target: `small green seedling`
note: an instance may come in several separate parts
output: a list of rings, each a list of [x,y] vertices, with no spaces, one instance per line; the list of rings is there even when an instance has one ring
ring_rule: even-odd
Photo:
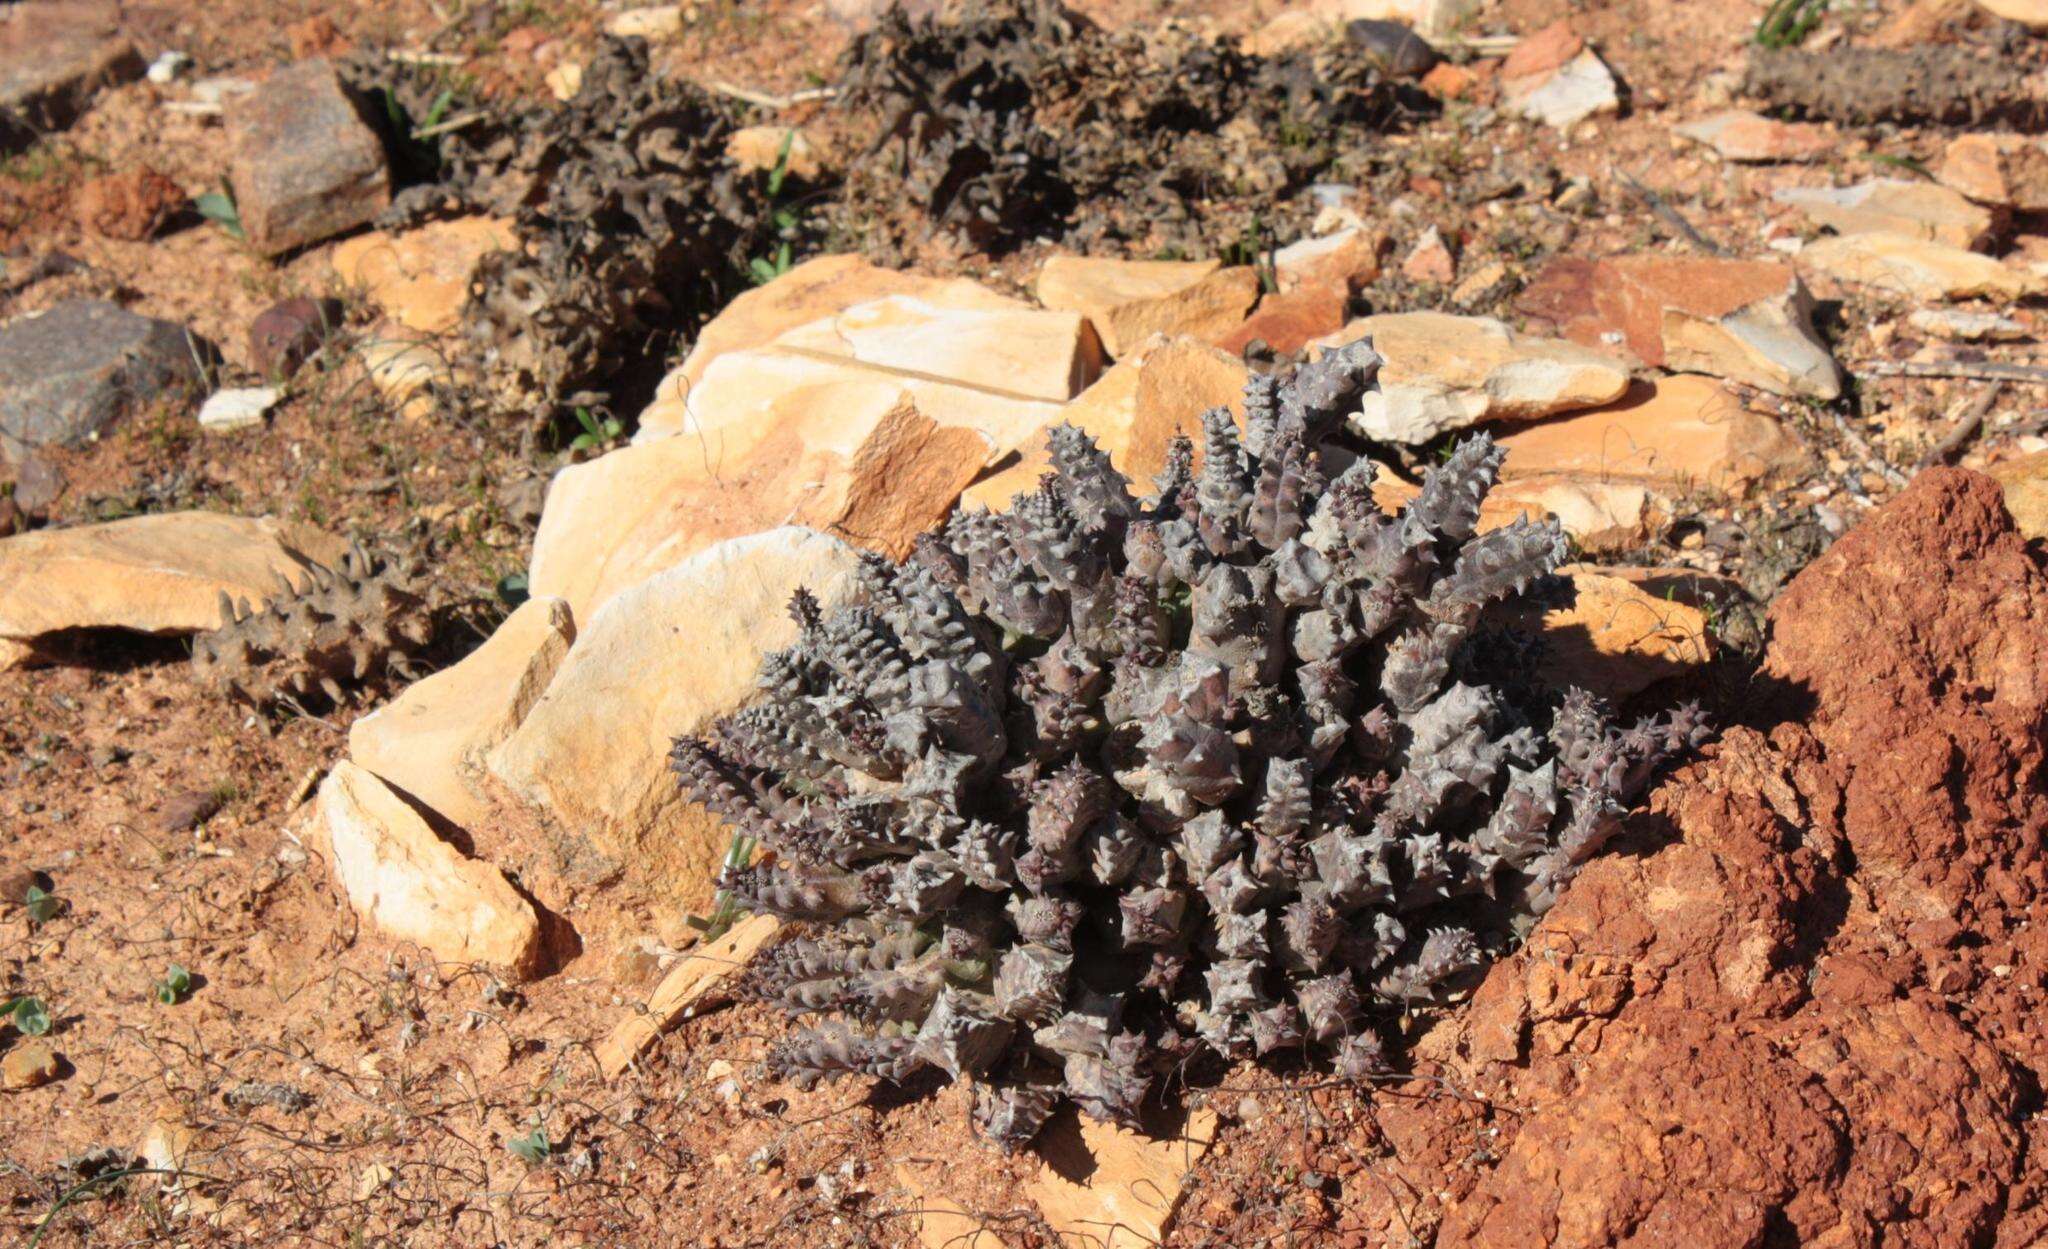
[[[709,942],[717,939],[729,931],[741,914],[741,908],[730,890],[721,889],[715,894],[712,910],[708,916],[688,915],[685,922],[702,932],[702,940]],[[749,866],[758,843],[756,838],[735,832],[722,863],[728,873]]]
[[[15,1028],[25,1036],[40,1036],[48,1033],[52,1025],[50,1014],[45,1004],[38,998],[31,996],[21,996],[9,1000],[0,1006],[0,1019],[11,1019]]]
[[[544,1127],[536,1123],[531,1132],[524,1136],[511,1136],[506,1139],[506,1148],[530,1165],[537,1166],[548,1162],[552,1152],[552,1145],[547,1136]]]
[[[1754,42],[1763,47],[1777,49],[1796,47],[1816,28],[1828,10],[1830,0],[1775,0],[1755,31]]]
[[[61,907],[61,902],[55,895],[31,883],[24,894],[24,904],[27,917],[32,925],[39,926],[46,923],[56,915]]]
[[[170,964],[165,977],[153,985],[154,996],[159,1003],[166,1005],[177,1005],[189,995],[192,985],[191,975],[188,970],[178,964]]]
[[[225,233],[237,240],[244,240],[246,236],[231,186],[223,179],[220,191],[204,193],[193,200],[194,208],[205,218],[220,226]]]
[[[788,237],[799,225],[798,213],[787,207],[776,206],[788,174],[790,155],[796,131],[790,130],[785,132],[778,148],[776,162],[766,179],[765,194],[772,208],[771,219],[777,234],[783,236],[772,260],[765,257],[752,257],[749,262],[749,274],[755,285],[764,285],[788,272],[793,263],[793,249]]]
[[[607,415],[600,418],[587,408],[579,406],[572,411],[582,431],[570,444],[570,450],[583,450],[600,448],[616,440],[623,431],[622,422],[615,417]]]

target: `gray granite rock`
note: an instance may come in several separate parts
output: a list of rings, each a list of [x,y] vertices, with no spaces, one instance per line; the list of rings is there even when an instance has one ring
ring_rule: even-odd
[[[77,445],[152,401],[175,385],[197,385],[206,348],[181,325],[136,314],[101,300],[74,300],[0,326],[0,459],[13,464],[39,447]]]

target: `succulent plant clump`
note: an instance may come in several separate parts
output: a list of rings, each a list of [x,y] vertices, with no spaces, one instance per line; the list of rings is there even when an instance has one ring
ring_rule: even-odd
[[[1573,691],[1543,706],[1487,680],[1482,611],[1554,569],[1565,549],[1554,521],[1476,530],[1503,453],[1484,436],[1461,444],[1399,515],[1375,505],[1368,459],[1326,477],[1319,442],[1376,379],[1380,358],[1363,342],[1246,389],[1243,433],[1225,408],[1206,413],[1201,462],[1181,439],[1147,500],[1072,426],[1051,433],[1052,471],[1006,513],[959,512],[899,567],[871,556],[849,601],[829,611],[804,592],[793,603],[800,639],[763,661],[759,699],[702,737],[677,740],[671,761],[688,793],[774,853],[723,880],[745,906],[810,925],[751,970],[751,991],[820,1022],[775,1046],[768,1066],[800,1083],[857,1072],[899,1081],[924,1067],[976,1082],[976,1123],[997,1144],[1020,1148],[1064,1098],[1099,1118],[1130,1123],[1165,1069],[1205,1049],[1229,1058],[1320,1050],[1351,1075],[1382,1071],[1387,1021],[1439,999],[1517,937],[1617,830],[1620,815],[1659,763],[1705,735],[1696,708],[1617,729],[1591,697]]]
[[[355,688],[386,675],[413,676],[413,660],[434,640],[435,618],[420,565],[412,561],[380,559],[355,542],[335,565],[309,564],[305,583],[296,586],[279,573],[276,595],[255,606],[220,594],[221,626],[195,637],[191,662],[198,681],[232,701],[263,712],[281,706],[303,709],[309,704],[347,705]]]

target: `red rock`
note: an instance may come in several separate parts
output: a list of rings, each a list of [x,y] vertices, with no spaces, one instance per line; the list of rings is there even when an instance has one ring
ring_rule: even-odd
[[[1531,77],[1555,71],[1577,56],[1585,47],[1583,38],[1576,33],[1568,20],[1559,20],[1522,39],[1510,52],[1501,64],[1499,75],[1503,80]]]
[[[2032,1106],[2048,1043],[2033,1024],[2048,936],[2028,921],[2048,880],[2048,748],[2039,731],[2048,701],[2048,576],[2001,511],[1993,482],[1958,470],[1932,470],[1841,540],[1776,600],[1766,673],[1785,694],[1776,711],[1799,719],[1766,732],[1738,727],[1659,791],[1637,829],[1641,854],[1608,856],[1587,867],[1516,955],[1495,965],[1467,1008],[1424,1038],[1424,1060],[1471,1098],[1512,1100],[1515,1113],[1489,1119],[1488,1147],[1500,1160],[1476,1169],[1419,1123],[1404,1123],[1403,1191],[1437,1194],[1437,1246],[1708,1246],[1876,1244],[1925,1245],[2037,1245],[2045,1228]]]
[[[287,27],[285,32],[295,60],[346,55],[353,47],[352,42],[342,35],[333,19],[326,14],[317,14]]]
[[[1420,79],[1418,85],[1426,92],[1442,100],[1459,100],[1475,94],[1480,84],[1480,79],[1470,68],[1446,61],[1440,62]]]
[[[152,238],[168,220],[185,206],[189,199],[176,183],[152,169],[142,168],[95,178],[81,185],[74,197],[74,210],[81,227],[91,233],[118,240],[137,242]]]
[[[1343,286],[1326,284],[1264,295],[1253,315],[1228,334],[1217,340],[1215,345],[1231,354],[1242,354],[1246,346],[1255,341],[1263,342],[1278,353],[1300,352],[1310,341],[1338,331],[1347,321],[1350,294]]]
[[[1790,266],[1779,262],[1640,255],[1596,261],[1565,257],[1549,263],[1516,301],[1517,310],[1541,321],[1569,340],[1594,347],[1622,346],[1647,366],[1708,373],[1779,393],[1831,399],[1840,394],[1839,372],[1810,322],[1810,297]]]
[[[1431,225],[1402,264],[1401,274],[1411,281],[1450,285],[1455,279],[1455,260],[1436,227]]]

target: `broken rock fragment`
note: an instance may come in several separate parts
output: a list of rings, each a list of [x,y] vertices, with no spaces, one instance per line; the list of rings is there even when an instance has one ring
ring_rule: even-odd
[[[74,211],[81,228],[106,238],[132,242],[146,241],[157,234],[172,217],[184,209],[189,199],[176,183],[153,169],[141,168],[105,175],[84,183],[74,195]]]
[[[279,578],[303,585],[312,563],[339,559],[346,545],[326,534],[266,518],[254,519],[197,511],[157,514],[71,528],[39,530],[0,540],[0,637],[24,642],[65,629],[116,628],[152,633],[184,633],[210,629],[220,624],[220,594],[260,601],[276,590]]]
[[[1843,236],[1879,232],[1904,235],[1963,249],[1975,249],[1988,240],[1995,222],[1991,213],[1951,188],[1937,184],[1875,178],[1846,188],[1790,187],[1775,192],[1774,199],[1799,211],[1817,225],[1833,229]]]
[[[1640,255],[1593,261],[1566,257],[1548,264],[1517,301],[1518,310],[1545,323],[1570,340],[1589,346],[1622,346],[1647,366],[1712,375],[1780,394],[1832,400],[1841,394],[1840,372],[1811,323],[1811,298],[1792,267],[1779,262]]]
[[[281,392],[274,387],[232,388],[215,392],[202,404],[197,417],[200,428],[219,433],[261,426],[267,414],[281,399]]]
[[[318,352],[328,337],[342,325],[344,307],[338,299],[295,297],[278,302],[257,316],[249,327],[248,350],[251,367],[262,377],[278,380],[289,379],[305,361]]]
[[[2014,134],[1976,133],[1961,135],[1949,143],[1936,174],[1942,184],[1982,204],[2007,206],[2028,213],[2048,210],[2048,144],[2037,138]]]
[[[1628,373],[1612,356],[1561,340],[1521,336],[1497,319],[1426,312],[1379,315],[1358,319],[1315,345],[1327,349],[1369,337],[1385,362],[1379,374],[1379,389],[1361,396],[1361,410],[1350,419],[1354,429],[1367,438],[1414,445],[1481,422],[1529,420],[1612,402],[1628,388]]]
[[[656,902],[658,913],[618,923],[621,933],[651,921],[668,927],[663,939],[679,937],[682,911],[707,899],[730,836],[716,818],[686,802],[665,762],[674,735],[700,732],[753,697],[755,672],[764,652],[791,642],[798,628],[785,609],[796,588],[807,587],[829,606],[849,591],[858,554],[836,538],[797,527],[783,527],[717,544],[613,597],[592,613],[579,613],[578,637],[557,674],[511,736],[488,758],[488,771],[543,814],[545,844],[531,847],[532,870],[521,869],[529,884],[557,873],[564,894],[605,886],[589,903],[616,917]],[[613,926],[595,915],[580,930]]]
[[[1988,473],[2002,487],[2005,506],[2019,532],[2030,540],[2048,538],[2048,452],[2039,452],[1994,465]]]
[[[1558,474],[1645,485],[1668,497],[1703,488],[1740,495],[1761,482],[1791,476],[1809,463],[1802,446],[1772,417],[1749,409],[1719,384],[1705,378],[1683,375],[1636,383],[1623,401],[1507,431],[1499,441],[1509,451],[1502,471],[1503,483]]]
[[[352,761],[460,828],[475,830],[484,823],[489,809],[476,781],[482,757],[512,733],[550,682],[574,639],[574,626],[566,601],[554,598],[532,598],[515,610],[482,645],[458,662],[407,687],[397,698],[352,722],[348,747]]]
[[[1279,293],[1285,294],[1304,289],[1340,288],[1346,295],[1379,279],[1380,259],[1386,241],[1383,235],[1364,226],[1350,226],[1328,234],[1300,239],[1273,254],[1273,269]]]
[[[986,464],[1017,448],[1046,423],[1052,410],[1085,387],[1101,369],[1099,343],[1085,320],[1073,313],[1020,308],[952,307],[905,294],[857,305],[830,317],[787,330],[766,346],[718,354],[693,383],[685,376],[664,381],[655,402],[643,412],[635,442],[643,445],[680,435],[700,442],[699,458],[726,464],[781,436],[790,421],[825,421],[836,407],[838,428],[826,445],[845,447],[860,418],[877,419],[907,396],[921,414],[945,430],[971,431],[984,439]]]
[[[1903,298],[1930,300],[1972,298],[2017,299],[2042,292],[2048,281],[2040,275],[1971,251],[1907,234],[1874,231],[1823,239],[1804,247],[1799,256],[1800,264],[1833,278]]]
[[[1100,336],[1105,352],[1114,359],[1153,333],[1182,334],[1201,339],[1219,338],[1243,320],[1260,295],[1258,275],[1248,266],[1223,267],[1220,261],[1149,261],[1056,256],[1045,261],[1035,284],[1035,295],[1044,306],[1085,315]]]
[[[515,249],[519,244],[509,221],[480,217],[434,222],[404,233],[371,232],[344,240],[333,249],[332,266],[344,289],[360,290],[398,326],[423,334],[438,334],[456,329],[469,296],[470,280],[483,256],[492,251]]]
[[[581,622],[610,597],[717,544],[784,524],[800,524],[835,533],[849,542],[901,558],[916,535],[946,514],[961,491],[994,459],[989,438],[978,430],[935,421],[923,407],[932,398],[974,403],[986,414],[988,396],[968,390],[924,387],[908,397],[900,378],[870,374],[837,362],[784,357],[762,363],[761,386],[776,388],[751,420],[701,434],[659,439],[562,470],[549,490],[529,569],[532,593],[565,597]],[[996,405],[1016,418],[1018,440],[1055,419],[1057,404]],[[756,353],[721,358],[713,372],[722,371]]]
[[[390,179],[383,142],[326,59],[314,59],[279,70],[250,93],[230,104],[227,114],[231,151],[229,175],[241,223],[250,243],[264,254],[276,255],[366,224],[391,203]]]
[[[1524,38],[1505,59],[1500,70],[1500,86],[1505,103],[1526,118],[1566,132],[1593,115],[1619,111],[1619,86],[1605,63],[1564,20]]]
[[[77,0],[26,0],[0,9],[0,150],[13,150],[73,124],[103,88],[140,78],[147,68],[131,41],[119,32],[120,11],[114,4]]]
[[[1201,413],[1221,405],[1240,417],[1247,370],[1241,358],[1186,337],[1155,336],[1138,344],[1080,396],[1057,410],[1054,419],[1020,446],[1017,457],[972,485],[962,496],[962,505],[1004,510],[1016,495],[1033,491],[1052,466],[1046,437],[1053,423],[1070,423],[1087,433],[1118,469],[1137,480],[1148,480],[1165,465],[1168,444],[1175,436],[1201,437]]]
[[[1694,606],[1650,594],[1627,577],[1589,566],[1570,566],[1559,570],[1572,584],[1570,603],[1558,606],[1521,608],[1517,615],[1541,631],[1543,646],[1537,669],[1554,688],[1582,688],[1609,700],[1623,700],[1666,678],[1678,676],[1708,662],[1712,649],[1704,614]]]
[[[423,817],[379,779],[346,759],[338,763],[320,788],[316,820],[328,841],[334,871],[351,905],[367,923],[394,937],[417,944],[439,961],[462,964],[481,963],[521,976],[534,972],[542,951],[540,927],[532,907],[493,865],[468,858],[438,837]]]
[[[1837,140],[1823,127],[1808,123],[1782,122],[1748,110],[1726,110],[1697,121],[1673,127],[1674,134],[1709,146],[1726,160],[1749,163],[1806,162],[1821,159],[1837,147]]]
[[[1024,311],[1030,306],[1019,300],[1008,298],[967,279],[943,279],[877,266],[857,255],[836,253],[807,260],[763,286],[740,293],[703,328],[681,366],[660,384],[657,403],[680,404],[684,393],[699,381],[712,361],[726,352],[766,346],[787,331],[838,315],[850,308],[893,295],[915,295],[926,303],[949,308]]]

